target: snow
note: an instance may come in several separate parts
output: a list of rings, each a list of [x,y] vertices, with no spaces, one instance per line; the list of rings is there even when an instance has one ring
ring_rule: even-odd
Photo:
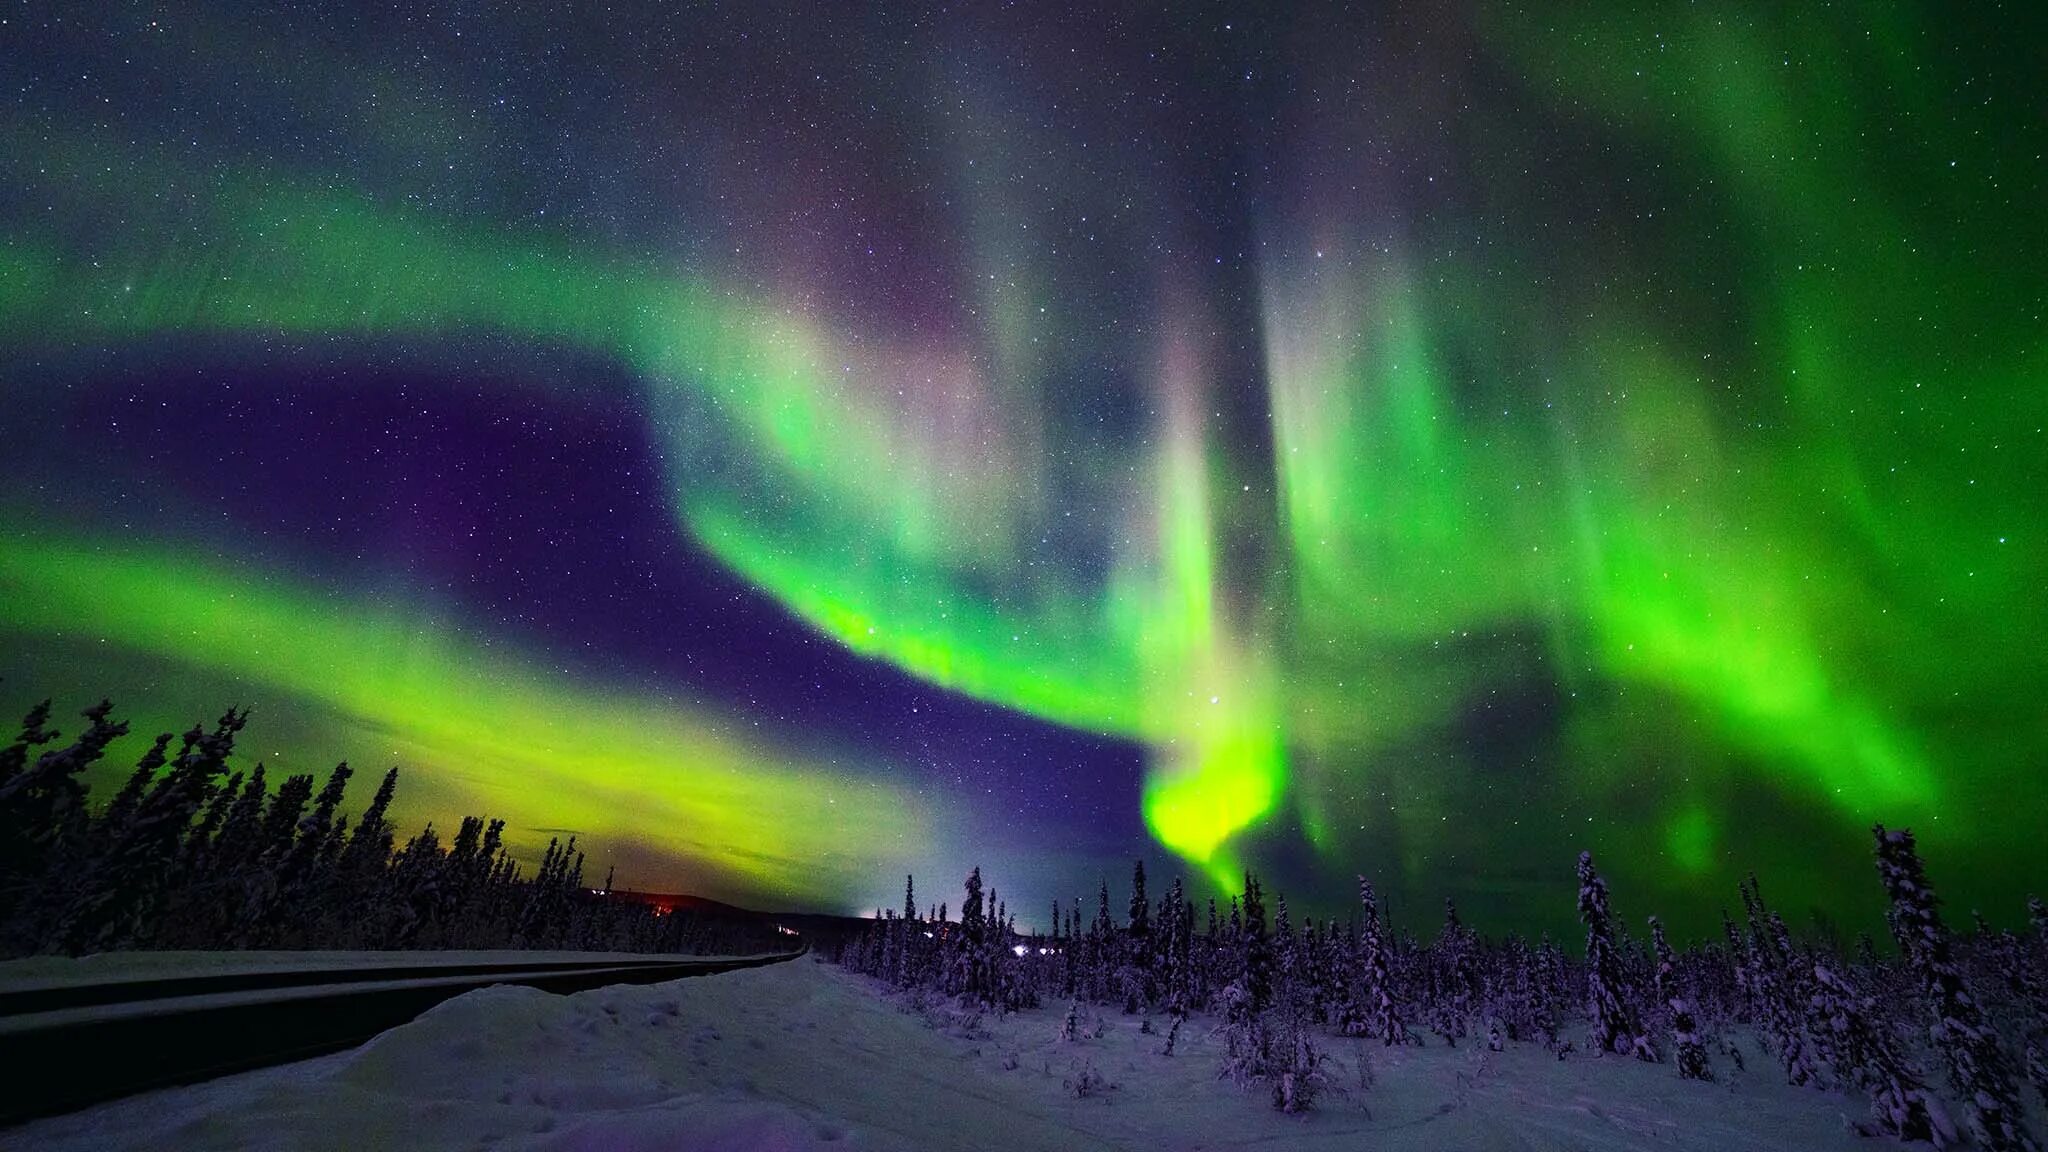
[[[502,985],[459,996],[351,1052],[121,1101],[4,1133],[0,1144],[19,1150],[477,1148],[527,1150],[752,1149],[1221,1149],[1277,1145],[1295,1149],[1801,1149],[1872,1149],[1844,1126],[1866,1112],[1861,1097],[1785,1087],[1768,1061],[1753,1059],[1747,1075],[1719,1062],[1715,1084],[1681,1080],[1671,1066],[1578,1055],[1561,1062],[1535,1044],[1387,1049],[1375,1042],[1328,1038],[1346,1093],[1320,1096],[1316,1112],[1290,1117],[1271,1110],[1265,1092],[1243,1093],[1216,1079],[1223,1040],[1214,1020],[1195,1017],[1182,1029],[1175,1057],[1159,1055],[1170,1020],[1143,1034],[1139,1017],[1083,1011],[1079,1040],[1057,1039],[1067,1003],[973,1025],[953,1009],[909,1012],[874,983],[811,959],[670,984],[607,988],[564,997]],[[1358,1056],[1369,1059],[1375,1084],[1359,1088]]]

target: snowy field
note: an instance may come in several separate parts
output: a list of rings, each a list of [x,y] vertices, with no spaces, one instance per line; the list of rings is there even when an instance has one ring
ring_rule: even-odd
[[[1682,1082],[1671,1067],[1575,1056],[1561,1063],[1538,1047],[1385,1050],[1375,1043],[1332,1042],[1355,1084],[1357,1054],[1368,1055],[1377,1081],[1304,1117],[1288,1117],[1214,1079],[1220,1041],[1195,1019],[1170,1059],[1134,1017],[1103,1016],[1103,1035],[1065,1044],[1057,1040],[1064,1004],[987,1023],[972,1032],[900,1009],[860,978],[808,957],[789,964],[667,984],[603,989],[564,997],[503,985],[461,996],[351,1052],[126,1100],[0,1134],[5,1149],[458,1149],[665,1150],[857,1148],[896,1149],[1641,1149],[1872,1149],[1891,1145],[1848,1134],[1842,1117],[1864,1114],[1860,1098],[1783,1086],[1774,1067],[1753,1058],[1746,1076],[1718,1061],[1719,1084]],[[1082,1097],[1072,1088],[1090,1068],[1109,1085]]]

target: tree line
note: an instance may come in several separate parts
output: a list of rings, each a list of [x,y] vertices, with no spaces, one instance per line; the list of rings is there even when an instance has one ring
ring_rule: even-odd
[[[249,712],[231,708],[212,725],[157,736],[112,799],[95,809],[82,775],[129,729],[105,700],[82,712],[86,728],[67,744],[53,728],[47,699],[29,711],[15,740],[0,751],[0,955],[71,954],[121,949],[565,949],[668,953],[752,952],[772,949],[765,927],[652,909],[589,890],[582,879],[586,857],[574,840],[551,839],[537,870],[529,874],[505,850],[503,820],[466,816],[446,845],[431,823],[401,844],[388,813],[400,775],[393,766],[354,822],[341,806],[352,769],[342,762],[320,782],[311,774],[287,775],[273,787],[261,762],[244,771],[229,764]]]
[[[957,921],[944,906],[920,909],[908,878],[902,910],[878,911],[868,930],[844,944],[839,963],[916,996],[947,995],[973,1013],[1009,1013],[1067,999],[1060,1039],[1075,1038],[1080,1003],[1170,1017],[1159,1052],[1171,1057],[1190,1015],[1218,1016],[1225,1049],[1219,1077],[1267,1091],[1275,1108],[1300,1112],[1334,1084],[1330,1053],[1341,1043],[1539,1045],[1562,1059],[1591,1054],[1671,1065],[1680,1078],[1703,1082],[1761,1059],[1794,1086],[1859,1090],[1870,1102],[1862,1132],[1948,1147],[1968,1137],[1991,1152],[2036,1152],[2022,1117],[2021,1080],[2048,1104],[2048,908],[2031,899],[2027,932],[1994,931],[1979,918],[1970,933],[1945,926],[1911,833],[1879,826],[1872,832],[1896,955],[1881,957],[1868,933],[1847,953],[1834,939],[1796,940],[1751,874],[1740,886],[1741,920],[1723,912],[1721,936],[1676,949],[1656,916],[1638,937],[1612,911],[1608,888],[1589,854],[1579,856],[1577,909],[1585,932],[1583,953],[1569,953],[1550,937],[1486,939],[1463,924],[1451,900],[1433,941],[1392,931],[1369,880],[1358,878],[1358,904],[1347,919],[1293,918],[1283,894],[1270,898],[1254,874],[1223,908],[1211,896],[1204,916],[1177,880],[1156,904],[1148,898],[1143,864],[1136,864],[1127,915],[1114,919],[1106,881],[1099,886],[1093,917],[1053,904],[1049,932],[1019,932],[1015,915],[973,869]],[[1939,1073],[1964,1116],[1960,1127],[1928,1080]]]

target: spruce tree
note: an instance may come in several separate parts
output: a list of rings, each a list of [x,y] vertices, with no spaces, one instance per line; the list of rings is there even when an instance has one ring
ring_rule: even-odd
[[[1565,1006],[1577,1000],[1562,948],[1546,932],[1541,937],[1535,952],[1533,973],[1535,1026],[1544,1038],[1545,1047],[1561,1060],[1574,1048],[1573,1043],[1560,1035]]]
[[[1679,988],[1676,961],[1660,920],[1653,915],[1649,918],[1655,961],[1653,985],[1657,1001],[1668,1015],[1673,1037],[1675,1059],[1681,1079],[1713,1080],[1706,1049],[1700,1038],[1691,1002]]]
[[[164,927],[157,915],[182,880],[177,868],[193,818],[207,802],[247,715],[231,708],[207,734],[196,728],[187,734],[177,757],[137,803],[118,838],[101,854],[92,875],[83,879],[48,947],[72,953],[145,943],[148,936]]]
[[[139,760],[133,772],[102,815],[101,837],[117,835],[126,826],[167,760],[167,748],[174,734],[166,732],[158,735],[151,746]]]
[[[1747,949],[1738,930],[1725,906],[1721,913],[1725,940],[1728,950],[1730,982],[1735,994],[1735,1008],[1745,1016],[1754,1012],[1755,1006],[1749,979],[1750,970],[1747,955]]]
[[[1152,986],[1151,955],[1153,944],[1151,938],[1150,907],[1145,888],[1145,876],[1142,860],[1134,863],[1133,890],[1129,905],[1129,921],[1123,939],[1119,941],[1120,961],[1118,968],[1117,989],[1123,1000],[1124,1014],[1135,1014],[1150,1003],[1153,995]]]
[[[52,700],[46,698],[32,707],[25,716],[15,741],[0,751],[0,794],[4,794],[16,775],[23,770],[32,751],[59,738],[60,732],[46,727],[52,711]]]
[[[1193,951],[1193,906],[1186,900],[1182,880],[1176,876],[1169,894],[1169,904],[1174,918],[1164,946],[1169,975],[1167,992],[1168,1010],[1182,1018],[1193,1011],[1198,1001],[1199,991]]]
[[[1365,1035],[1381,1037],[1386,1046],[1404,1045],[1409,1041],[1406,1025],[1398,1009],[1394,995],[1391,960],[1385,927],[1382,923],[1374,889],[1364,875],[1358,877],[1362,916],[1359,944],[1358,985],[1353,997]]]
[[[1874,1000],[1857,992],[1844,975],[1839,975],[1822,960],[1813,963],[1813,1015],[1828,1035],[1828,1044],[1838,1075],[1861,1088],[1868,1096],[1874,1131],[1906,1140],[1932,1141],[1940,1148],[1955,1142],[1956,1133],[1939,1101],[1928,1092],[1899,1051],[1889,1029],[1881,1023]]]
[[[43,727],[49,713],[48,702],[38,705],[25,720],[20,738],[0,756],[0,923],[4,923],[33,896],[41,896],[44,877],[54,870],[83,835],[89,816],[85,801],[87,789],[78,776],[100,759],[109,744],[127,731],[127,723],[109,721],[112,705],[105,699],[81,713],[89,722],[86,731],[68,746],[40,753],[30,762],[27,753],[33,748],[53,741],[60,735]],[[12,931],[30,938],[40,935],[40,928],[23,924]]]
[[[1431,1030],[1444,1038],[1447,1045],[1453,1047],[1467,1035],[1471,1002],[1471,976],[1468,957],[1468,940],[1453,899],[1445,898],[1445,922],[1428,958],[1428,976],[1433,993],[1429,1005]]]
[[[1592,1044],[1596,1051],[1633,1055],[1651,1063],[1658,1060],[1625,998],[1621,970],[1621,960],[1616,951],[1605,883],[1595,870],[1590,852],[1581,852],[1576,870],[1580,886],[1578,905],[1580,917],[1587,930],[1587,986],[1588,1010],[1593,1019]]]
[[[983,884],[980,872],[976,865],[965,881],[966,898],[963,903],[958,946],[947,990],[970,1002],[985,1002],[989,985],[986,948],[988,931],[983,909]]]
[[[1929,1037],[1946,1062],[1951,1086],[1968,1110],[1970,1134],[1990,1152],[2033,1152],[2036,1146],[2025,1129],[2019,1098],[1996,1032],[1988,1025],[1952,954],[1951,941],[1938,913],[1939,900],[1927,880],[1910,830],[1887,831],[1882,824],[1874,826],[1878,868],[1891,902],[1889,922],[1907,964],[1918,976],[1932,1021]]]
[[[1146,889],[1146,879],[1143,861],[1134,861],[1133,887],[1129,905],[1128,935],[1135,940],[1144,940],[1150,936],[1150,909]]]
[[[1116,990],[1116,930],[1110,911],[1110,904],[1105,877],[1099,880],[1097,913],[1090,925],[1087,952],[1088,963],[1087,974],[1088,996],[1093,1003],[1105,1003],[1111,1000]]]
[[[1240,914],[1241,928],[1234,941],[1233,978],[1222,992],[1227,1057],[1220,1072],[1242,1087],[1265,1079],[1273,1069],[1272,1041],[1264,1018],[1272,1003],[1272,958],[1261,888],[1257,880],[1247,872]]]
[[[1792,954],[1783,923],[1763,902],[1755,874],[1748,875],[1741,889],[1749,929],[1745,957],[1748,969],[1748,982],[1757,1011],[1760,1035],[1772,1045],[1789,1085],[1821,1087],[1823,1079],[1804,1025],[1805,1005],[1793,967],[1798,959]]]
[[[238,771],[231,774],[226,781],[215,789],[201,820],[186,832],[180,856],[179,872],[181,879],[189,880],[201,873],[214,846],[214,842],[232,806],[239,799],[244,775]]]
[[[287,917],[304,914],[306,901],[324,878],[317,873],[351,774],[348,763],[338,764],[315,799],[311,810],[298,822],[293,839],[276,868],[275,881],[269,890],[269,900],[255,913],[259,936],[267,942],[279,936],[281,922]]]

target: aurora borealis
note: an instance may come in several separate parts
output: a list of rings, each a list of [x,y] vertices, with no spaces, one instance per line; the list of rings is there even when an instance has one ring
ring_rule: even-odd
[[[1867,827],[1911,824],[1957,900],[2009,918],[2045,868],[2048,590],[2048,159],[2039,31],[1991,6],[1606,5],[1542,18],[1506,5],[1241,6],[704,5],[666,14],[428,4],[375,13],[19,7],[0,26],[0,349],[9,463],[0,482],[0,665],[7,709],[110,695],[153,729],[252,703],[251,744],[294,770],[401,763],[411,821],[493,812],[522,851],[572,829],[634,885],[828,911],[889,905],[906,870],[938,891],[979,862],[1023,911],[1137,855],[1223,883],[1254,866],[1297,899],[1337,909],[1362,871],[1416,913],[1448,894],[1487,926],[1562,923],[1575,852],[1596,850],[1627,904],[1699,925],[1754,868],[1787,907],[1874,908]]]

